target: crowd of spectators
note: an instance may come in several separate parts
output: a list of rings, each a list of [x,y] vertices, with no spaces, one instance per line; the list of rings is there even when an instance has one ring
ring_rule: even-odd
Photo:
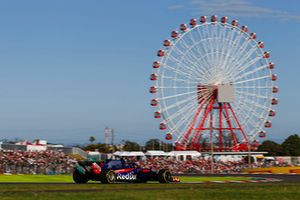
[[[71,174],[76,163],[76,160],[73,159],[66,155],[61,151],[49,151],[51,150],[43,151],[33,151],[35,152],[28,151],[24,151],[0,150],[0,174],[6,173],[17,174]]]
[[[59,150],[55,151],[24,151],[0,150],[0,174],[8,173],[11,174],[70,174],[72,173],[77,161]],[[224,173],[237,174],[248,168],[249,164],[246,160],[230,161],[214,160],[213,165],[210,159],[204,158],[203,157],[192,159],[188,159],[183,161],[170,157],[163,157],[147,158],[138,160],[132,157],[126,162],[134,162],[139,166],[156,170],[163,168],[168,168],[172,173],[177,174],[193,173],[200,174],[208,174],[212,172],[212,165],[213,167],[213,173]],[[270,162],[259,162],[251,163],[251,168],[265,167],[278,166],[278,163],[272,161]]]
[[[245,169],[249,168],[249,164],[245,160],[235,161],[228,161],[214,160],[213,166],[210,159],[200,158],[195,159],[191,160],[180,161],[173,158],[148,158],[144,160],[136,161],[138,165],[147,168],[151,168],[155,170],[158,170],[162,168],[168,168],[172,173],[179,174],[193,173],[200,174],[207,174],[211,173],[213,168],[213,173],[226,174],[236,174],[240,173]],[[278,163],[272,161],[270,162],[261,162],[251,163],[251,167],[254,168],[269,166],[269,167],[274,166],[278,166]]]

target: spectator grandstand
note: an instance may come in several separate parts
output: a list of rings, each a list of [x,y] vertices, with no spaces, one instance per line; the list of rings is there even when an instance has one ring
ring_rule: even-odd
[[[0,174],[4,173],[11,174],[71,174],[75,165],[77,161],[64,153],[61,150],[55,151],[48,150],[44,151],[31,151],[9,150],[0,150]]]
[[[149,158],[142,160],[136,161],[138,165],[147,168],[157,169],[164,168],[168,168],[172,173],[177,174],[186,174],[190,173],[201,174],[207,174],[211,173],[211,166],[212,164],[210,159],[200,158],[188,160],[183,161],[172,158],[164,158],[159,157],[155,158]],[[249,168],[249,164],[245,160],[235,161],[228,161],[214,160],[213,167],[213,173],[220,174],[236,174],[240,173],[245,169]],[[285,164],[281,164],[274,162],[259,162],[255,163],[252,163],[250,167],[255,168],[270,166],[285,166]]]
[[[78,159],[80,159],[73,155],[80,155],[78,154],[72,154],[73,151],[68,152],[64,148],[60,149],[56,149],[40,151],[34,151],[10,150],[4,149],[0,150],[0,174],[50,174],[48,175],[57,174],[70,174],[72,173]],[[188,156],[183,159],[178,159],[177,153],[163,154],[162,152],[149,152],[144,154],[148,156],[139,156],[142,152],[128,152],[128,155],[121,157],[129,162],[133,162],[142,167],[155,169],[168,168],[173,174],[186,174],[190,173],[197,174],[207,174],[212,172],[211,168],[212,164],[210,157],[200,156]],[[222,174],[237,174],[248,168],[249,166],[247,159],[215,159],[213,163],[213,173]],[[251,168],[278,166],[286,166],[287,162],[279,162],[275,159],[271,160],[264,159],[251,163]],[[95,161],[101,159],[105,159],[100,156],[96,157],[90,152],[88,153],[98,159],[91,159]],[[153,156],[155,153],[161,156]],[[179,152],[180,156],[183,152]]]

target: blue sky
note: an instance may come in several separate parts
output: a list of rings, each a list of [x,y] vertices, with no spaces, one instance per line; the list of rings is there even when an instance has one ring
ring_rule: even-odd
[[[32,1],[0,1],[0,138],[22,138],[26,139],[43,138],[53,142],[74,143],[86,143],[89,136],[94,135],[98,141],[103,141],[103,129],[107,126],[114,127],[117,141],[128,139],[142,142],[150,138],[163,138],[163,133],[158,130],[158,122],[153,119],[153,111],[149,104],[151,96],[148,92],[151,63],[155,58],[155,54],[164,39],[168,38],[171,31],[192,18],[197,18],[202,15],[225,15],[239,20],[240,24],[247,24],[250,29],[258,34],[259,39],[265,42],[266,49],[270,50],[272,59],[276,64],[276,72],[279,76],[280,100],[273,128],[269,130],[269,139],[281,140],[288,135],[300,132],[299,114],[300,62],[300,2],[292,1],[288,3],[282,0],[255,1],[237,0],[226,1],[226,4],[219,0],[178,0],[152,1],[140,0],[120,1],[72,0]]]

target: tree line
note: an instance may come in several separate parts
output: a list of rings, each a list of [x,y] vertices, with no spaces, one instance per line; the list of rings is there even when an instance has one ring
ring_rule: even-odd
[[[94,143],[95,141],[95,137],[91,136],[88,140],[92,143],[91,144],[84,146],[78,146],[80,147],[84,150],[89,151],[93,151],[98,150],[99,152],[108,153],[114,151],[141,151],[156,150],[160,150],[168,152],[173,150],[173,144],[169,143],[166,143],[158,139],[151,139],[147,141],[144,145],[140,145],[139,143],[133,141],[127,140],[123,141],[122,144],[116,145],[112,145],[100,143]]]
[[[174,146],[170,143],[166,143],[158,139],[151,139],[147,141],[144,145],[141,145],[136,142],[130,141],[129,140],[123,141],[121,145],[113,145],[115,146],[100,143],[94,144],[96,138],[92,136],[88,139],[91,143],[91,144],[81,147],[85,150],[90,151],[98,150],[99,152],[108,153],[114,151],[138,151],[159,150],[166,151],[166,152],[174,150]],[[299,135],[295,134],[287,137],[281,144],[271,140],[266,140],[258,147],[257,151],[268,152],[267,156],[300,156],[300,139]]]
[[[292,135],[291,135],[284,140],[281,144],[274,142],[276,141],[268,140],[264,141],[258,148],[258,151],[265,151],[269,153],[266,155],[273,156],[300,156],[300,137],[296,134]]]

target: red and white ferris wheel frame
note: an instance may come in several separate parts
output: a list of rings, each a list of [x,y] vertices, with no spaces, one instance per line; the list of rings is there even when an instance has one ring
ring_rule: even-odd
[[[164,40],[162,49],[157,52],[158,59],[153,62],[153,72],[150,78],[154,83],[148,91],[154,95],[150,105],[157,108],[154,114],[155,118],[162,119],[158,129],[166,132],[166,140],[174,140],[178,149],[190,149],[205,150],[203,143],[208,136],[207,131],[213,132],[214,142],[218,143],[216,151],[239,150],[247,150],[250,143],[253,147],[258,142],[256,137],[266,138],[266,133],[263,129],[273,126],[269,118],[277,115],[273,107],[278,104],[278,99],[273,96],[278,92],[278,87],[273,84],[277,79],[277,75],[273,73],[275,65],[270,60],[270,53],[264,50],[264,42],[258,41],[255,33],[248,33],[248,26],[238,27],[238,20],[232,20],[230,24],[227,17],[222,17],[220,22],[215,14],[208,21],[206,16],[201,16],[199,21],[191,18],[189,25],[181,24],[179,31],[174,30],[171,34],[171,39]],[[225,84],[234,86],[235,102],[218,102],[218,87]],[[223,142],[226,132],[233,144],[224,146]]]

